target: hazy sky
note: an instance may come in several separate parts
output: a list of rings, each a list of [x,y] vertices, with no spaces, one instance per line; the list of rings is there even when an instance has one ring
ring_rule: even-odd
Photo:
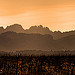
[[[25,29],[26,29],[33,25],[33,26],[35,25],[39,25],[43,24],[41,25],[46,26],[50,28],[50,30],[57,31],[57,30],[64,31],[74,30],[75,28],[75,0],[0,0],[0,26],[2,26],[7,27],[5,26],[10,25],[16,23],[21,24],[24,28]]]

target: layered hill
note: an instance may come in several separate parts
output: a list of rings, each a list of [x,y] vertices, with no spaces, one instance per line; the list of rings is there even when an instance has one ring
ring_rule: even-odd
[[[33,34],[26,34],[22,33],[10,32],[4,32],[6,33],[2,33],[0,36],[0,50],[44,50],[53,49],[54,48],[52,44],[53,42],[53,37],[49,35]]]
[[[10,51],[25,50],[44,50],[42,51],[47,50],[45,51],[50,50],[51,52],[51,50],[55,51],[70,50],[75,50],[75,35],[69,36],[56,40],[54,40],[52,36],[48,34],[43,35],[41,34],[28,34],[22,33],[10,32],[6,32],[1,34],[0,35],[0,50],[3,51]]]
[[[25,28],[24,30],[22,26],[18,24],[14,24],[14,25],[7,26],[5,29],[2,27],[0,27],[0,34],[3,33],[8,32],[6,31],[10,31],[18,33],[32,34],[42,34],[43,35],[48,34],[54,37],[52,38],[54,39],[58,39],[72,35],[75,35],[75,31],[71,31],[62,33],[59,31],[52,32],[48,27],[43,27],[42,25],[38,26],[32,26],[28,29],[25,30]]]

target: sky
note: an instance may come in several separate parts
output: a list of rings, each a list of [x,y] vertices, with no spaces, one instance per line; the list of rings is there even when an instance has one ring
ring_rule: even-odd
[[[0,0],[0,26],[3,26],[4,28],[10,25],[15,24],[21,24],[24,29],[27,29],[32,26],[38,25],[42,25],[46,27],[50,27],[48,28],[53,31],[58,31],[58,30],[62,32],[68,31],[75,30],[75,0]]]

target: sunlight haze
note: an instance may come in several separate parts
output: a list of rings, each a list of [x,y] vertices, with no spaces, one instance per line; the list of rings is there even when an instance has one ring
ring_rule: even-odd
[[[42,25],[46,27],[46,26],[49,27],[50,30],[54,31],[58,31],[58,30],[62,31],[66,31],[75,30],[75,0],[0,0],[0,26],[6,27],[7,26],[17,23],[17,24],[21,24],[25,30],[26,29],[27,29],[32,26],[37,25]]]

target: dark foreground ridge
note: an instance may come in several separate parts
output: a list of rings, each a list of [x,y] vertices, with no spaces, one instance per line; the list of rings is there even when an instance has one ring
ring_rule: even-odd
[[[1,56],[0,59],[0,75],[75,75],[75,56]]]

